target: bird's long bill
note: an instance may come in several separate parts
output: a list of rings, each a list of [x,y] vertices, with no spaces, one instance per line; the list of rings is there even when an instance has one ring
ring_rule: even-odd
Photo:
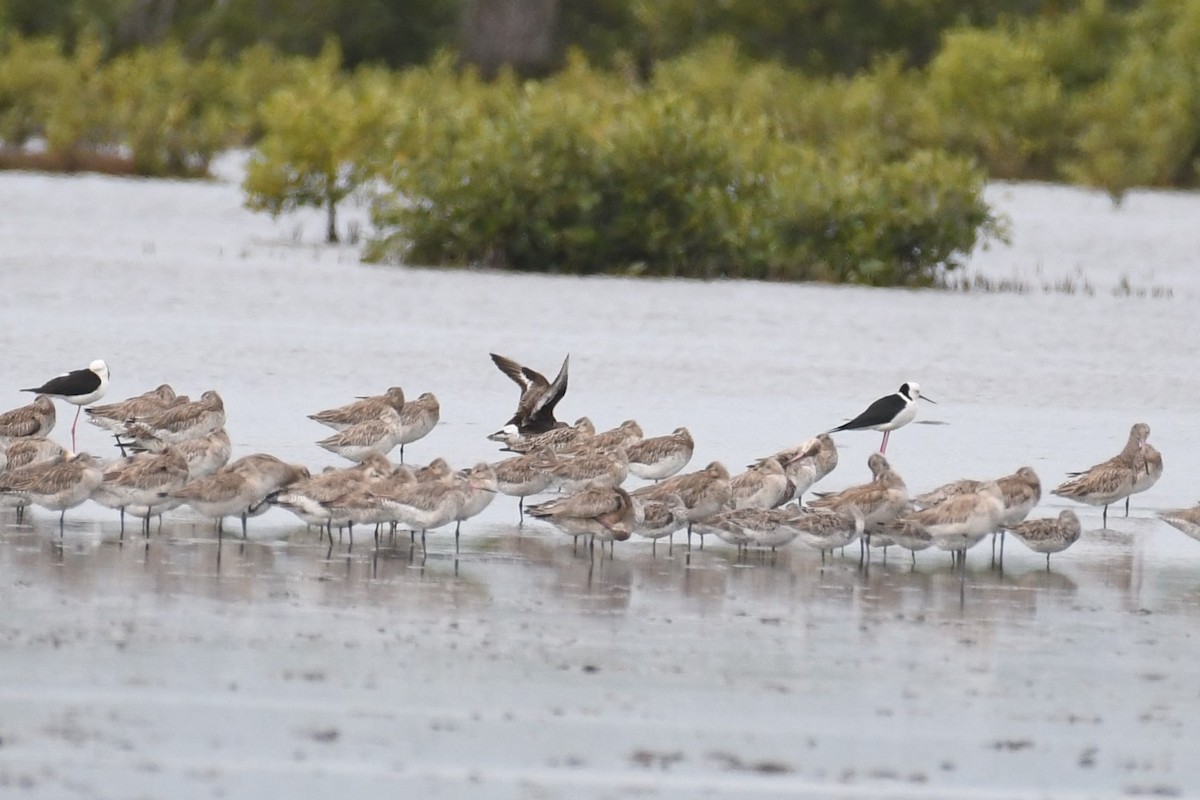
[[[922,394],[921,396],[920,394],[920,399],[925,400],[931,403],[936,404],[937,404],[937,402],[926,396]]]

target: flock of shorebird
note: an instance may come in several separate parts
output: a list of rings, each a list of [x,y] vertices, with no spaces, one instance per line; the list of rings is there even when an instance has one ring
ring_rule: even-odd
[[[1068,509],[1054,518],[1026,519],[1041,499],[1041,481],[1029,466],[994,480],[960,480],[913,497],[885,456],[889,433],[915,419],[920,387],[909,381],[843,425],[760,459],[735,476],[719,461],[685,474],[695,446],[687,427],[648,439],[634,420],[600,433],[586,416],[567,426],[553,414],[568,386],[568,359],[553,380],[510,359],[492,354],[495,365],[521,388],[517,411],[503,428],[489,436],[513,457],[456,471],[440,457],[420,469],[403,463],[404,446],[429,434],[439,421],[439,403],[430,392],[410,401],[399,386],[308,417],[337,431],[317,444],[355,464],[312,474],[308,468],[259,452],[232,461],[222,398],[212,389],[193,401],[165,385],[118,403],[92,406],[108,390],[109,367],[101,360],[27,390],[38,394],[32,403],[0,414],[0,506],[16,508],[19,521],[27,505],[59,511],[60,535],[66,511],[90,499],[121,512],[122,536],[126,514],[139,518],[148,537],[151,519],[185,504],[222,530],[225,517],[239,517],[245,536],[247,519],[276,506],[289,510],[308,525],[327,531],[332,550],[334,529],[347,531],[352,545],[354,526],[374,525],[374,537],[403,528],[420,534],[454,523],[457,552],[460,523],[482,512],[498,493],[517,497],[520,524],[527,514],[589,544],[624,541],[635,535],[673,546],[673,534],[713,536],[740,549],[774,549],[797,540],[825,555],[859,541],[861,558],[875,548],[898,547],[915,553],[931,547],[950,552],[959,565],[971,547],[999,533],[1002,559],[1004,531],[1047,558],[1071,546],[1081,535],[1080,519]],[[1136,423],[1118,455],[1070,477],[1051,493],[1103,509],[1124,500],[1153,486],[1162,474],[1162,456],[1148,443],[1149,425]],[[838,453],[830,434],[847,430],[876,430],[884,433],[880,451],[868,459],[871,481],[835,492],[806,494],[838,465]],[[75,423],[70,451],[48,438],[56,422],[54,397],[84,408],[89,422],[112,432],[123,455],[106,461],[75,451]],[[1160,514],[1166,522],[1200,541],[1199,506]],[[631,491],[621,488],[630,474],[651,482]],[[526,508],[526,497],[557,491],[553,498]],[[400,465],[387,458],[399,446]]]

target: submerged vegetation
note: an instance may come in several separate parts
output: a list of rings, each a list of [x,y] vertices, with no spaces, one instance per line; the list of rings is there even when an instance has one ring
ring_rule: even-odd
[[[95,169],[145,175],[204,176],[214,154],[229,147],[252,147],[245,185],[248,206],[277,215],[306,204],[326,210],[328,240],[338,240],[337,203],[354,192],[372,198],[375,231],[364,252],[367,259],[561,272],[672,275],[968,287],[945,277],[980,240],[1005,234],[981,197],[988,178],[1059,180],[1103,188],[1116,200],[1134,186],[1196,186],[1200,169],[1200,0],[1048,4],[1040,13],[1018,14],[1027,4],[958,4],[958,17],[915,0],[883,6],[934,15],[939,41],[922,31],[848,25],[825,32],[830,44],[793,51],[773,33],[810,12],[804,3],[784,2],[757,13],[743,0],[718,3],[560,2],[560,23],[580,49],[537,80],[504,68],[476,70],[448,51],[431,58],[430,42],[448,43],[449,4],[429,0],[425,43],[402,68],[369,65],[371,49],[347,32],[350,56],[332,39],[317,54],[276,35],[274,47],[217,35],[222,25],[190,18],[184,34],[125,48],[95,25],[45,37],[0,35],[0,168]],[[221,14],[250,13],[251,5],[230,1]],[[951,24],[951,17],[987,27]]]

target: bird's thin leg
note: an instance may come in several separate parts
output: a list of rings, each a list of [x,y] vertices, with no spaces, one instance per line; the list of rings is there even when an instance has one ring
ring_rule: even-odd
[[[119,508],[120,516],[120,528],[119,541],[123,541],[124,532],[125,526],[125,510],[123,506]]]
[[[523,526],[523,521],[524,517],[523,506],[524,497],[519,497],[519,526]]]
[[[82,406],[77,406],[77,412],[74,419],[71,430],[72,440],[72,450],[76,451],[76,428],[79,416],[82,410]]]
[[[1127,496],[1125,499],[1125,516],[1127,519],[1129,515],[1130,505],[1130,497]]]
[[[887,444],[889,439],[890,431],[884,431],[881,445],[880,454],[886,454],[886,450]]]
[[[1107,504],[1104,506],[1102,518],[1102,523],[1105,528],[1107,527],[1107,510],[1108,506]]]

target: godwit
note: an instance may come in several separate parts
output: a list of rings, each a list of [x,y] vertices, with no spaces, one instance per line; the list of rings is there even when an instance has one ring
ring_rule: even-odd
[[[156,440],[169,444],[178,444],[188,440],[208,435],[225,424],[225,411],[222,397],[214,390],[207,390],[198,401],[181,403],[135,418],[126,425],[120,436],[127,437],[146,449],[152,449],[154,445],[147,440]]]
[[[626,447],[629,458],[629,471],[639,478],[656,481],[671,477],[681,471],[691,459],[694,451],[694,440],[686,427],[678,427],[670,434],[633,442]]]
[[[792,486],[792,494],[790,499],[800,500],[805,492],[835,469],[838,463],[838,451],[831,437],[825,432],[794,447],[782,450],[766,458],[773,458],[781,463]],[[766,459],[759,459],[757,464]]]
[[[870,404],[866,410],[851,420],[830,430],[829,433],[847,430],[874,430],[884,432],[880,452],[885,454],[890,432],[907,424],[915,418],[917,412],[916,401],[920,398],[932,403],[936,402],[921,394],[919,385],[915,382],[905,382],[896,393],[882,397]]]
[[[861,537],[864,531],[865,520],[861,512],[852,505],[843,510],[820,508],[803,508],[798,505],[787,505],[778,510],[789,514],[788,522],[801,542],[814,549],[820,551],[823,564],[827,552],[843,548]]]
[[[965,564],[965,552],[998,527],[1005,510],[1003,494],[997,482],[988,480],[977,492],[954,496],[937,505],[908,514],[903,518],[905,522],[923,528],[932,538],[934,546],[954,553],[959,564]]]
[[[723,511],[730,501],[731,493],[729,472],[721,462],[713,461],[703,469],[695,472],[678,475],[666,480],[636,490],[633,495],[643,500],[663,499],[672,494],[677,494],[683,502],[687,510],[689,544],[694,523],[703,521]]]
[[[642,440],[643,432],[639,424],[633,420],[626,420],[616,427],[581,440],[566,453],[575,454],[591,452],[612,448],[626,448]]]
[[[60,537],[63,532],[66,511],[88,500],[102,480],[103,472],[97,460],[91,454],[79,453],[68,457],[60,461],[44,463],[8,471],[0,476],[0,493],[20,499],[23,505],[34,504],[52,510],[60,510]]]
[[[1062,510],[1057,518],[1029,520],[1015,524],[1005,526],[1009,532],[1028,547],[1036,552],[1046,554],[1046,565],[1049,570],[1050,555],[1065,550],[1078,540],[1081,534],[1081,524],[1075,513],[1070,510]]]
[[[339,431],[360,423],[379,418],[389,409],[398,413],[404,408],[405,396],[402,387],[391,387],[381,395],[360,398],[354,402],[339,407],[318,412],[307,417],[312,420]]]
[[[404,460],[404,446],[424,437],[431,432],[440,419],[440,404],[434,394],[427,392],[422,394],[414,401],[406,402],[400,412],[401,424],[399,439],[401,464]]]
[[[480,514],[493,500],[497,491],[497,477],[491,465],[482,462],[460,474],[459,481],[464,493],[463,502],[458,505],[454,518],[455,522],[455,552],[459,553],[460,523]]]
[[[877,546],[883,546],[884,535],[876,535],[876,527],[890,521],[907,508],[908,500],[907,489],[902,479],[891,467],[885,456],[880,453],[873,453],[868,459],[868,466],[874,477],[870,483],[854,486],[836,493],[823,494],[808,502],[809,507],[848,511],[851,506],[855,506],[864,517],[864,525],[869,537],[877,539]]]
[[[286,508],[307,524],[323,527],[330,523],[333,513],[328,505],[359,487],[368,485],[391,474],[393,466],[383,455],[371,454],[355,466],[342,469],[332,469],[312,477],[295,482],[269,500],[274,504]]]
[[[1031,467],[1023,466],[1014,473],[995,479],[1003,494],[1004,512],[1000,522],[1001,550],[1001,559],[1003,556],[1003,533],[1005,529],[1024,520],[1041,499],[1041,486],[1039,477]],[[986,481],[967,479],[962,479],[944,485],[914,498],[915,505],[920,508],[931,507],[955,496],[978,492]],[[993,549],[995,544],[995,532],[993,538]]]
[[[318,446],[352,461],[359,462],[372,455],[385,456],[399,444],[403,425],[401,414],[390,407],[386,407],[381,410],[380,416],[351,425],[324,439],[317,442]]]
[[[1147,490],[1157,483],[1163,472],[1163,462],[1161,453],[1147,442],[1144,447],[1141,463],[1135,463],[1135,482],[1131,494],[1139,493]],[[1126,497],[1125,508],[1125,516],[1128,518],[1130,497]]]
[[[620,447],[613,447],[560,459],[549,469],[551,485],[557,487],[563,494],[572,494],[582,489],[592,486],[612,488],[621,485],[628,475],[628,458],[625,450]]]
[[[247,518],[265,512],[267,497],[294,482],[310,476],[308,469],[300,465],[287,464],[276,457],[265,453],[256,453],[241,458],[228,464],[210,476],[189,483],[177,490],[163,494],[179,499],[202,515],[216,520],[218,535],[223,534],[223,519],[227,516],[241,517],[243,537],[247,537]]]
[[[548,381],[543,375],[508,358],[492,353],[491,357],[496,366],[520,387],[521,393],[516,411],[506,425],[514,425],[520,435],[536,434],[551,430],[557,426],[553,410],[567,391],[569,355],[564,360],[557,376],[553,382]]]
[[[668,537],[669,552],[673,551],[673,533],[687,526],[687,508],[677,493],[669,493],[666,497],[659,499],[632,498],[635,504],[635,523],[633,529],[638,535],[652,540],[652,554],[656,554],[657,539]]]
[[[132,506],[144,506],[148,509],[145,515],[144,534],[149,537],[149,521],[155,505],[165,505],[167,500],[163,495],[181,488],[189,478],[188,464],[183,454],[174,447],[169,447],[160,453],[143,453],[125,458],[105,467],[102,481],[93,495],[94,500],[105,507],[119,509],[121,513],[121,534],[123,538],[125,509]]]
[[[51,379],[39,387],[21,390],[60,398],[77,406],[77,410],[72,426],[72,450],[76,449],[75,436],[78,418],[83,406],[92,403],[104,396],[109,382],[109,369],[103,360],[97,359],[89,364],[88,368],[69,372]]]
[[[1090,505],[1104,507],[1102,518],[1103,524],[1107,526],[1107,509],[1109,505],[1127,497],[1132,494],[1137,483],[1139,472],[1145,470],[1143,455],[1150,429],[1146,423],[1138,423],[1132,426],[1126,444],[1118,455],[1085,471],[1071,474],[1071,478],[1052,490],[1052,494]]]
[[[762,509],[770,509],[782,504],[792,495],[792,486],[780,462],[774,458],[768,458],[759,462],[743,473],[731,479],[730,484],[731,495],[730,504],[733,509],[751,508]]]
[[[52,399],[46,395],[38,395],[31,403],[0,414],[0,444],[7,445],[18,439],[30,437],[43,437],[49,434],[56,422],[56,412]]]
[[[523,524],[525,498],[546,490],[552,481],[551,471],[557,464],[557,455],[548,447],[541,447],[528,453],[504,460],[492,465],[497,481],[497,488],[499,492],[519,498],[519,524]]]
[[[7,469],[11,470],[42,463],[60,461],[70,453],[56,442],[45,437],[38,436],[21,438],[12,442],[4,451]]]
[[[629,494],[621,488],[592,487],[570,496],[533,506],[528,509],[530,515],[546,521],[576,540],[581,536],[589,536],[593,544],[596,540],[613,542],[627,540],[632,532],[635,520],[634,504]]]
[[[170,385],[164,383],[152,390],[116,403],[92,406],[84,409],[88,422],[114,433],[121,433],[128,421],[159,412],[164,409],[190,401],[186,396],[178,396]]]
[[[488,436],[489,440],[500,442],[505,445],[504,449],[520,453],[526,453],[538,448],[545,447],[556,453],[568,452],[595,435],[594,423],[586,416],[579,418],[572,426],[562,425],[540,434],[522,436],[514,425],[510,425],[501,430]]]
[[[1200,542],[1200,505],[1189,508],[1165,511],[1158,514],[1161,519],[1192,538]]]

